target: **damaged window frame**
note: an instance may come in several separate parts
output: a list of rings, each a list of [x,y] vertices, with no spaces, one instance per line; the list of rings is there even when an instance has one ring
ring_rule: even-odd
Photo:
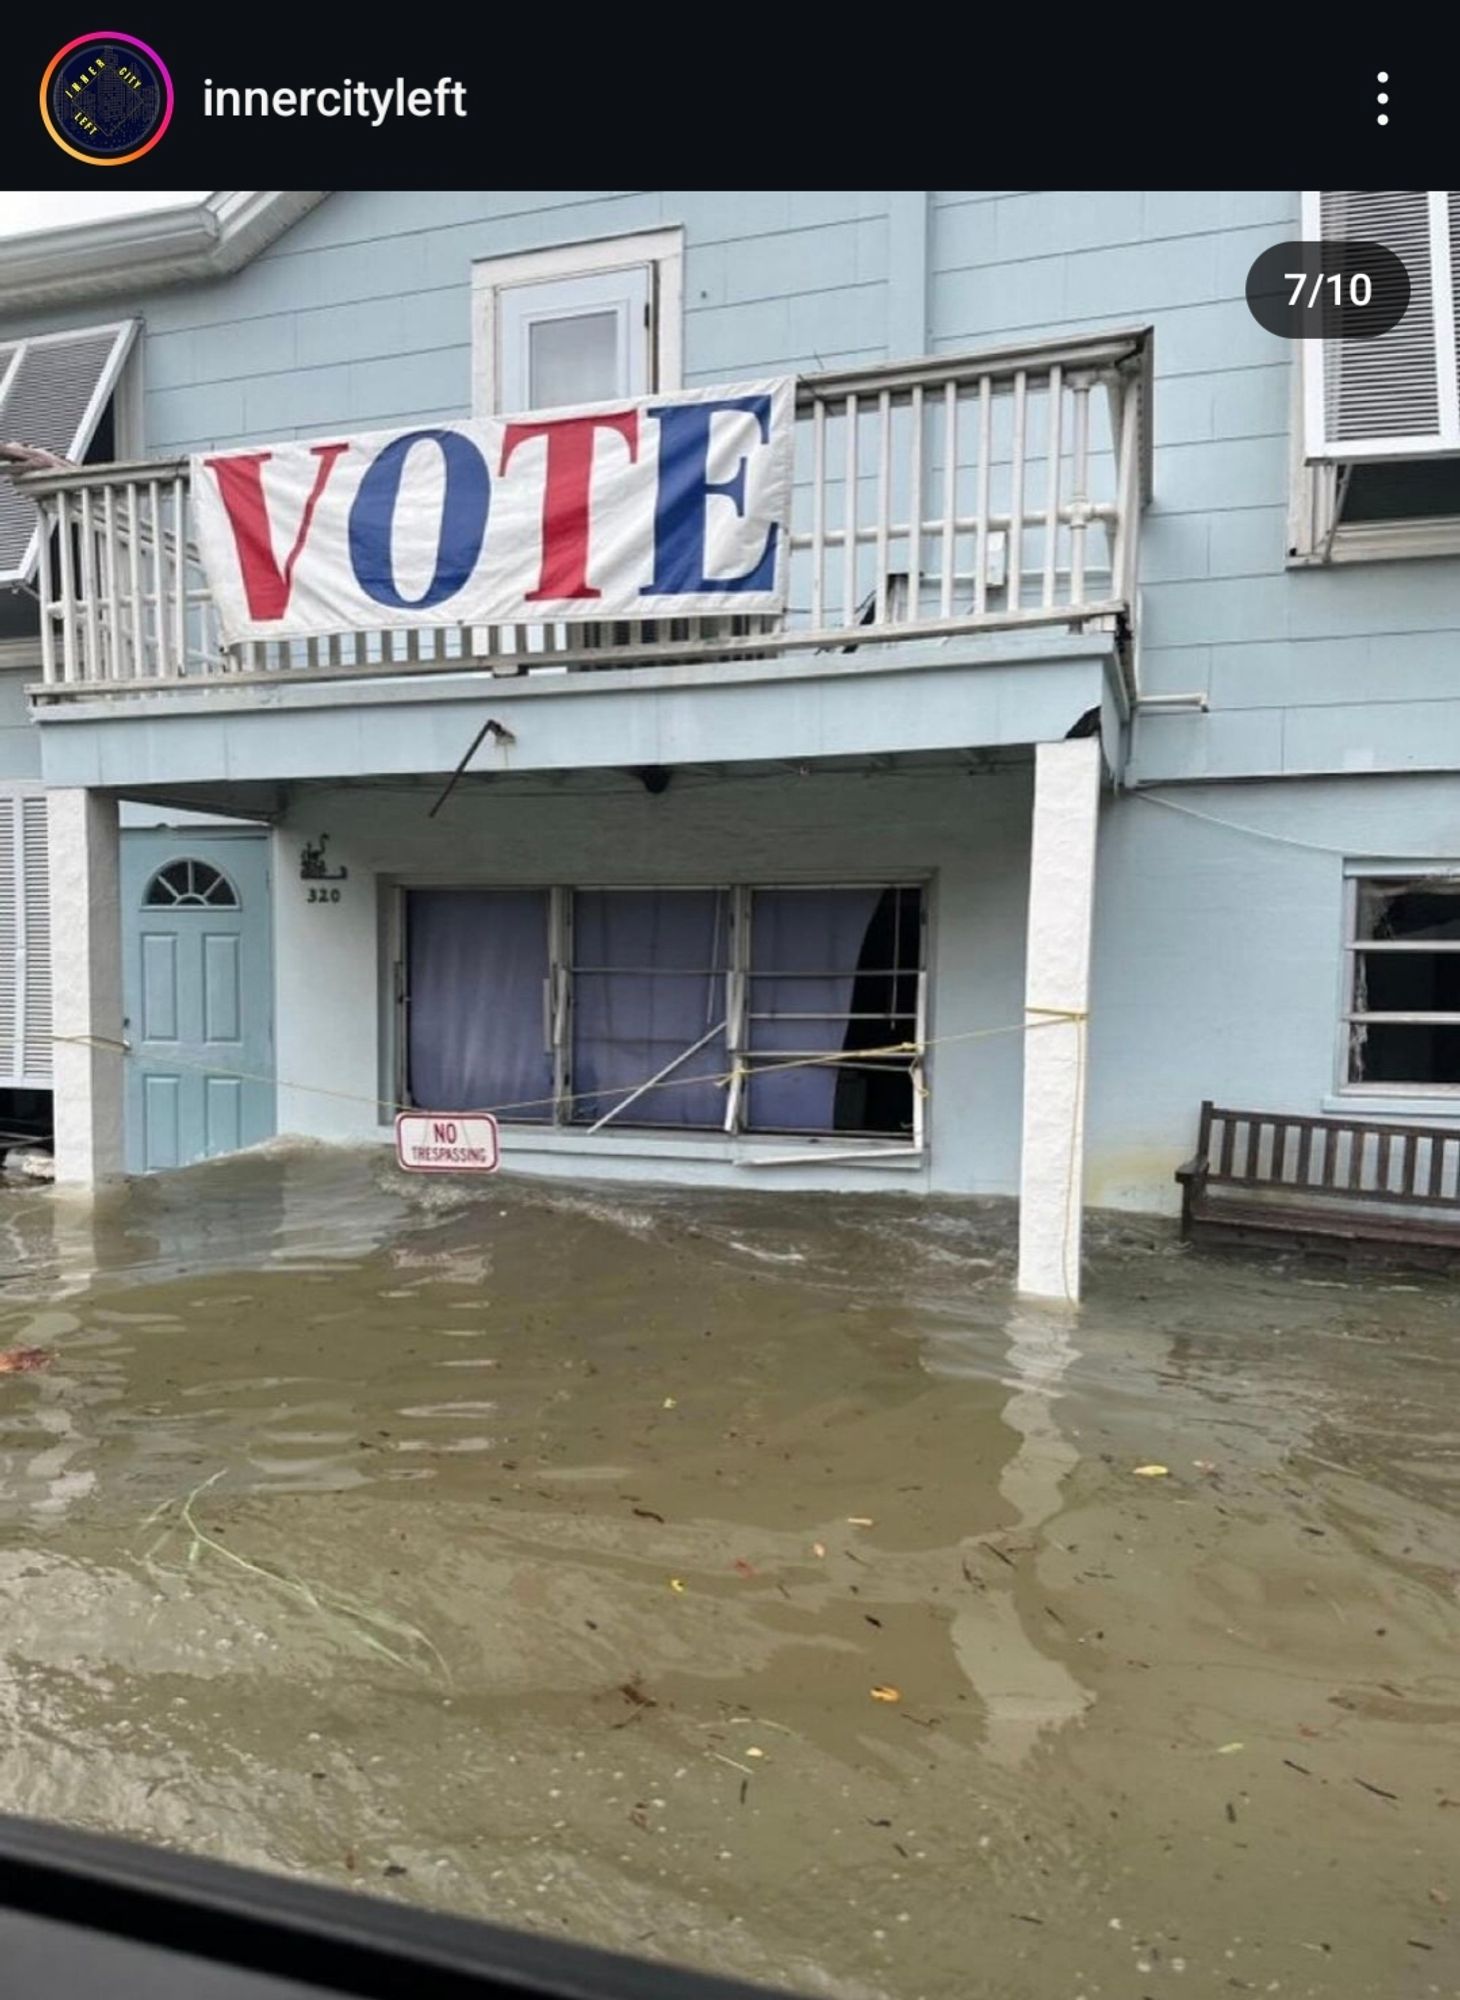
[[[1337,1087],[1340,1094],[1349,1097],[1438,1099],[1460,1110],[1460,1082],[1365,1078],[1357,1073],[1369,1029],[1377,1027],[1423,1026],[1460,1028],[1460,1010],[1373,1009],[1366,1005],[1365,956],[1373,954],[1460,954],[1460,939],[1383,939],[1359,934],[1363,890],[1399,889],[1401,885],[1454,891],[1460,916],[1460,860],[1453,862],[1385,863],[1353,862],[1345,864],[1343,965]]]
[[[543,995],[544,1051],[551,1058],[553,1107],[548,1121],[526,1123],[503,1114],[503,1125],[520,1124],[525,1139],[551,1134],[561,1143],[591,1148],[613,1137],[729,1143],[738,1166],[777,1166],[803,1162],[921,1160],[926,1152],[929,1096],[926,1061],[932,885],[927,878],[900,877],[892,880],[657,883],[493,884],[547,897],[548,966]],[[913,1051],[906,1058],[878,1060],[881,1068],[905,1060],[911,1099],[910,1130],[883,1133],[825,1127],[758,1130],[750,1124],[747,1080],[782,1058],[755,1046],[754,986],[770,977],[753,963],[754,906],[756,894],[846,890],[917,897],[917,965],[895,964],[890,975],[913,984]],[[574,1001],[575,957],[573,912],[576,895],[637,891],[714,893],[728,905],[728,956],[723,975],[723,1019],[728,1074],[723,1117],[714,1124],[677,1125],[634,1121],[634,1101],[694,1051],[689,1048],[636,1091],[587,1121],[575,1114]],[[408,899],[413,890],[482,887],[479,883],[396,882],[393,909],[395,1095],[401,1104],[415,1106],[409,1079]],[[842,1013],[818,1016],[851,1023],[859,1017],[853,990]],[[879,969],[850,968],[851,985]]]

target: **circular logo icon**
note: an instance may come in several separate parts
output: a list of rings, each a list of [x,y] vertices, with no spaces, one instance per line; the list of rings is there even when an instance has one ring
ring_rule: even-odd
[[[157,52],[134,36],[116,32],[99,32],[78,37],[63,47],[49,63],[40,85],[40,115],[51,137],[68,155],[91,164],[114,166],[130,163],[150,151],[164,135],[174,110],[172,79]]]

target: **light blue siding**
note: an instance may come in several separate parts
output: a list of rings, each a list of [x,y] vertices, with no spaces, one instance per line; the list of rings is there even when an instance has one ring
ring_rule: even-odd
[[[1008,196],[937,195],[933,209],[931,290],[939,350],[1120,322],[1154,324],[1156,362],[1154,499],[1143,528],[1142,670],[1148,692],[1210,694],[1210,717],[1147,716],[1136,725],[1128,777],[1132,782],[1293,770],[1409,769],[1451,760],[1460,725],[1460,560],[1400,561],[1295,573],[1285,568],[1293,369],[1289,351],[1253,323],[1242,299],[1246,271],[1262,247],[1301,233],[1297,192],[1052,192]]]
[[[39,671],[11,670],[0,671],[0,780],[34,780],[41,776],[40,745],[37,732],[29,718],[26,688]]]

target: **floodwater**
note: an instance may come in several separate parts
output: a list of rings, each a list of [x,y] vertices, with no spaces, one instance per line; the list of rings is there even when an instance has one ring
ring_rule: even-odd
[[[0,1376],[0,1806],[831,1996],[1066,2000],[1252,1994],[1386,2000],[1460,1993],[1460,1341],[1453,1284],[1184,1253],[1158,1224],[1097,1225],[1086,1307],[1076,1316],[1014,1302],[1008,1211],[994,1205],[409,1181],[376,1155],[303,1148],[265,1152],[141,1184],[91,1207],[37,1189],[0,1196],[0,1346],[53,1349],[50,1367]]]

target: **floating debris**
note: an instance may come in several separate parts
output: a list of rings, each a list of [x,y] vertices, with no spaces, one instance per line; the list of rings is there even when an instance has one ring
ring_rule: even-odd
[[[1148,1463],[1133,1468],[1134,1476],[1145,1478],[1160,1478],[1169,1476],[1169,1467],[1159,1463]]]
[[[677,1594],[683,1594],[687,1588],[683,1580],[677,1577],[671,1577],[669,1580],[669,1588]]]
[[[20,1347],[0,1353],[0,1374],[17,1373],[43,1369],[49,1367],[54,1358],[52,1351],[37,1347]]]
[[[890,1685],[877,1685],[870,1689],[871,1698],[877,1701],[887,1703],[899,1703],[902,1698],[900,1690]]]

